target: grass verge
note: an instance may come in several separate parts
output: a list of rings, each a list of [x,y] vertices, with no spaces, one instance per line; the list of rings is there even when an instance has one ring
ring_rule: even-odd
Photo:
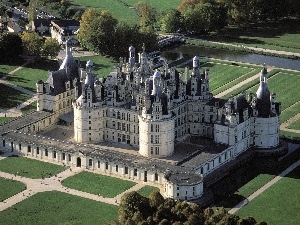
[[[62,166],[53,164],[32,159],[23,157],[8,157],[0,161],[0,171],[1,171],[12,174],[17,174],[21,176],[36,179],[45,177],[49,177],[59,173],[65,170],[66,169]]]
[[[47,192],[38,193],[11,207],[0,213],[1,220],[0,224],[30,225],[35,224],[35,225],[56,224],[72,225],[87,224],[105,224],[117,218],[118,214],[118,207],[116,206],[79,197],[55,191]]]
[[[7,179],[0,177],[0,201],[2,201],[22,191],[26,189],[26,185],[23,183],[15,180]]]
[[[132,187],[136,184],[135,182],[127,181],[116,178],[103,175],[99,174],[90,173],[90,172],[83,171],[71,177],[66,178],[66,179],[61,182],[64,186],[74,189],[86,192],[93,194],[100,195],[104,197],[112,198]]]
[[[150,193],[156,190],[159,191],[159,188],[147,185],[143,187],[136,192],[145,197],[149,197]]]

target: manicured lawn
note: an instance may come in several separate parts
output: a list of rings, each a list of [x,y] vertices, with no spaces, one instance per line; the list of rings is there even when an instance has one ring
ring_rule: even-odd
[[[62,166],[53,164],[32,159],[23,157],[8,157],[0,161],[0,171],[1,171],[13,174],[18,174],[21,176],[35,179],[52,176],[61,172],[65,170],[66,169]]]
[[[274,225],[291,224],[299,224],[300,216],[299,212],[300,210],[300,191],[299,193],[300,185],[299,179],[300,177],[300,169],[299,167],[293,171],[285,177],[264,192],[238,211],[236,214],[241,217],[252,215],[257,221],[263,220],[270,224]]]
[[[99,77],[105,77],[110,74],[109,73],[114,71],[114,66],[116,63],[113,59],[108,57],[102,56],[87,56],[83,57],[80,57],[75,59],[79,59],[82,66],[85,68],[86,63],[89,59],[90,60],[94,63],[94,71],[98,76]]]
[[[17,68],[19,66],[15,65],[10,65],[4,64],[0,64],[0,78],[5,75],[9,73],[11,71]]]
[[[37,105],[36,101],[34,102],[33,102],[27,106],[21,109],[21,112],[24,114],[34,111],[36,111],[37,107]]]
[[[98,195],[99,194],[102,196],[111,198],[114,197],[128,189],[132,187],[136,184],[135,182],[127,181],[116,178],[103,175],[99,174],[90,173],[90,172],[83,171],[71,177],[69,177],[61,182],[64,186],[74,189]]]
[[[0,177],[0,201],[2,201],[22,191],[26,189],[26,185],[23,183],[15,180],[7,179]]]
[[[154,7],[157,12],[161,12],[171,8],[176,9],[177,9],[179,4],[180,4],[181,0],[166,0],[162,1],[152,0],[146,0],[142,1],[138,0],[124,0],[124,2],[125,2],[131,6],[134,6],[136,3],[141,2],[145,2],[149,3],[152,7]]]
[[[139,194],[145,197],[149,197],[149,196],[151,192],[156,190],[159,191],[159,188],[147,185],[143,187],[137,191]]]
[[[300,120],[297,120],[297,121],[289,125],[288,128],[293,129],[300,130]]]
[[[282,130],[281,129],[280,134],[288,137],[296,137],[300,138],[300,134],[298,133],[290,132]]]
[[[10,120],[14,118],[11,117],[0,117],[0,124]]]
[[[28,66],[17,71],[11,76],[10,75],[7,79],[8,81],[14,84],[35,92],[36,92],[36,82],[39,80],[46,81],[48,77],[48,71],[54,71],[58,69],[59,67],[57,61],[51,60],[40,60],[42,61],[37,61],[31,64],[27,65]]]
[[[0,93],[1,99],[0,104],[0,108],[5,109],[9,109],[15,107],[21,103],[31,98],[31,96],[15,89],[0,83]]]
[[[99,1],[89,0],[71,0],[70,2],[75,5],[80,6],[84,8],[97,8],[103,10],[109,11],[114,17],[120,21],[125,21],[128,23],[138,23],[139,19],[138,15],[137,14],[134,9],[131,9],[125,5],[121,3],[123,1],[109,0],[103,0]]]
[[[281,123],[285,122],[287,119],[288,121],[288,119],[293,117],[299,113],[299,104],[296,104],[288,108],[281,112],[280,119]]]
[[[75,225],[86,224],[86,225],[93,224],[105,224],[117,218],[118,214],[118,207],[116,206],[79,197],[55,191],[47,192],[38,193],[11,207],[0,213],[0,224],[31,225],[40,225],[51,224],[70,225],[77,224]]]

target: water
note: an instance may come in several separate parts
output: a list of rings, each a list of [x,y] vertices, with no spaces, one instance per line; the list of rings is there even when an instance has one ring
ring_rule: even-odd
[[[176,48],[162,52],[161,58],[168,61],[172,61],[177,59],[182,58],[183,55],[187,54],[191,58],[197,55],[201,57],[209,57],[221,59],[226,60],[231,60],[241,62],[256,64],[261,65],[265,64],[271,66],[289,69],[300,70],[300,60],[297,60],[277,57],[246,53],[242,52],[237,52],[221,49],[216,49],[197,46],[187,45],[183,45]]]

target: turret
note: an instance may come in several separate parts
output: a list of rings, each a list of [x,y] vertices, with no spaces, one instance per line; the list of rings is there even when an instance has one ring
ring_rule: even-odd
[[[258,116],[261,117],[269,117],[270,113],[271,106],[270,99],[270,93],[267,84],[267,70],[268,69],[264,68],[261,70],[260,81],[260,85],[256,93],[257,97],[257,102],[256,107],[258,111]]]

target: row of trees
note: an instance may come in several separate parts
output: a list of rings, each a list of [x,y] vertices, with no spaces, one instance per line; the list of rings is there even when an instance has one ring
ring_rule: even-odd
[[[78,35],[78,39],[82,47],[87,48],[88,50],[96,52],[102,54],[106,54],[110,55],[114,57],[120,57],[126,55],[128,52],[128,48],[131,44],[138,49],[142,48],[144,42],[149,52],[157,48],[157,35],[151,27],[147,26],[143,26],[141,27],[135,24],[131,25],[127,24],[124,22],[120,22],[112,16],[112,14],[107,11],[95,9],[91,8],[86,10],[82,16],[80,23],[80,29]]]
[[[230,24],[233,25],[239,25],[247,23],[251,23],[264,22],[270,20],[275,21],[282,18],[291,17],[300,17],[300,4],[299,0],[289,0],[285,1],[277,0],[182,0],[177,9],[171,9],[164,12],[159,16],[157,21],[161,29],[166,32],[175,32],[180,30],[184,32],[200,33],[218,30]]]
[[[20,34],[16,33],[0,33],[0,49],[1,55],[0,60],[3,62],[12,62],[19,59],[21,55],[27,56],[42,57],[49,58],[47,57],[53,58],[57,57],[60,49],[60,46],[56,39],[51,38],[43,39],[37,34],[32,32],[24,32]]]
[[[184,201],[175,201],[169,198],[165,199],[162,196],[158,191],[153,191],[149,196],[149,198],[144,197],[135,192],[131,192],[124,195],[121,199],[120,206],[119,204],[118,220],[112,222],[111,225],[177,225],[252,225],[266,225],[265,221],[257,223],[255,219],[251,217],[241,218],[235,215],[228,214],[226,210],[222,208],[214,212],[211,208],[201,209],[198,205]]]

